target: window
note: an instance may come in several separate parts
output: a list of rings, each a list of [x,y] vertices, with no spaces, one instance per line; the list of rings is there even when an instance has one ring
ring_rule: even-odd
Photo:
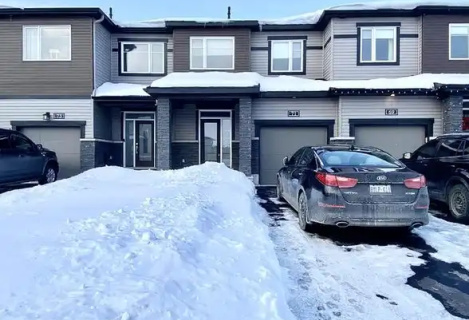
[[[190,37],[190,68],[196,70],[234,70],[234,37]]]
[[[440,158],[441,157],[446,157],[459,156],[463,154],[463,150],[460,149],[461,145],[464,141],[461,139],[442,139],[441,142],[440,146],[436,154],[436,157]]]
[[[469,24],[449,24],[449,59],[454,60],[464,60],[469,59]]]
[[[299,162],[299,165],[302,166],[308,166],[313,165],[315,170],[316,168],[316,164],[313,151],[311,148],[307,148],[304,152]]]
[[[349,151],[327,151],[320,154],[320,157],[325,166],[360,166],[388,168],[392,168],[401,167],[401,163],[390,155],[385,153],[379,152],[371,152]]]
[[[10,145],[9,136],[8,134],[0,134],[0,150],[6,150],[10,149]]]
[[[13,149],[29,152],[34,150],[34,147],[32,143],[31,143],[25,138],[19,135],[13,134],[11,137],[11,141]]]
[[[121,74],[165,74],[165,42],[120,42],[121,60]]]
[[[23,26],[23,60],[28,61],[67,61],[71,60],[71,26]]]
[[[272,73],[279,72],[303,72],[304,46],[304,40],[272,40],[270,48],[271,52],[270,70]]]
[[[438,140],[435,139],[428,142],[418,149],[415,152],[413,156],[414,158],[415,156],[417,160],[423,159],[432,158],[434,157],[436,153],[436,149],[438,144]]]
[[[296,165],[304,151],[304,148],[302,148],[295,152],[295,153],[288,161],[288,165]]]
[[[362,27],[360,30],[360,46],[361,50],[360,55],[360,63],[376,63],[397,62],[396,55],[397,57],[397,27]]]

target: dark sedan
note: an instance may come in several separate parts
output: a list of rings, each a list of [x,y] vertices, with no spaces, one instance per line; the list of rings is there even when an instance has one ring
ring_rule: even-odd
[[[375,148],[362,148],[354,146],[330,146],[300,148],[291,158],[284,158],[284,167],[278,171],[277,193],[278,197],[285,200],[298,211],[300,227],[305,231],[313,224],[335,225],[339,227],[357,226],[366,227],[402,227],[408,230],[428,224],[429,197],[424,176],[408,168],[401,162],[382,150]]]

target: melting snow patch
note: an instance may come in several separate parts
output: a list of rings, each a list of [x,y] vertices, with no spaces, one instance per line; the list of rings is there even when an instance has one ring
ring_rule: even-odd
[[[136,171],[113,167],[94,169],[70,179],[59,181],[54,184],[9,192],[0,196],[0,251],[3,257],[0,267],[0,316],[1,320],[20,319],[65,319],[71,316],[77,319],[159,319],[163,320],[176,319],[234,319],[294,319],[286,301],[281,271],[267,227],[263,222],[255,200],[254,186],[244,175],[219,164],[205,164],[176,171]]]

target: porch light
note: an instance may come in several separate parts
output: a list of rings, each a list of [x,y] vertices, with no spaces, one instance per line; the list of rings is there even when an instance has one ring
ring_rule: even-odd
[[[43,120],[48,121],[52,118],[51,117],[50,112],[47,112],[43,114]]]

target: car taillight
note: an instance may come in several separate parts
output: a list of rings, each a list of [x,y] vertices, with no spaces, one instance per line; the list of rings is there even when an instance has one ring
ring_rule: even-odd
[[[339,176],[337,176],[325,173],[317,173],[316,176],[319,181],[323,184],[327,186],[343,188],[350,188],[355,187],[358,181],[357,179]]]
[[[426,180],[424,176],[422,174],[421,176],[414,178],[406,179],[404,182],[405,186],[410,189],[420,189],[426,186]]]

